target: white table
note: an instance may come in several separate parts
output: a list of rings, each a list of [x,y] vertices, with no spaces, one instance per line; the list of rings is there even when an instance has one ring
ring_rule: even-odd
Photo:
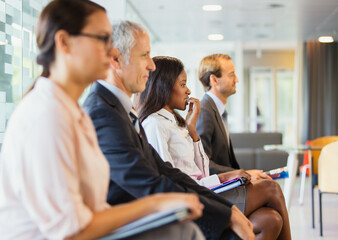
[[[310,146],[304,145],[293,146],[279,145],[265,145],[264,148],[266,151],[273,150],[282,150],[288,152],[289,156],[288,155],[287,166],[289,174],[289,178],[285,178],[283,193],[285,198],[286,204],[287,209],[289,210],[292,198],[292,195],[294,187],[294,183],[296,178],[297,170],[299,162],[297,155],[298,154],[311,149]]]

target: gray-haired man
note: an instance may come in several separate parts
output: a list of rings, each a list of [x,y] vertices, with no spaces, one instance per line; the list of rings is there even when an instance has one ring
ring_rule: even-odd
[[[230,229],[234,230],[242,239],[254,239],[253,227],[250,221],[234,205],[205,188],[200,186],[188,176],[177,169],[172,167],[170,163],[165,163],[148,143],[142,128],[139,124],[132,108],[131,96],[135,93],[142,92],[145,88],[150,72],[154,70],[155,66],[150,56],[150,43],[149,36],[143,27],[131,22],[125,21],[113,26],[113,44],[116,49],[114,56],[111,62],[112,67],[109,77],[104,81],[100,81],[94,85],[84,105],[92,119],[96,129],[100,146],[110,164],[111,172],[108,200],[110,204],[124,203],[150,194],[162,192],[196,192],[204,206],[203,216],[196,221],[207,239],[229,239],[233,234]]]

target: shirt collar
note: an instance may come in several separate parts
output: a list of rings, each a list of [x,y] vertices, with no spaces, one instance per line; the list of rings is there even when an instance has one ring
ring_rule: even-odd
[[[163,108],[161,109],[154,114],[157,114],[173,122],[174,123],[176,123],[176,119],[174,115],[175,114],[173,114],[167,110]]]
[[[79,122],[84,115],[84,112],[77,102],[76,104],[67,93],[56,83],[52,81],[52,80],[45,77],[39,77],[36,82],[34,86],[35,89],[42,89],[40,90],[41,92],[52,91],[54,94],[55,98],[57,98],[65,108],[66,109],[73,115],[74,119],[77,119]]]
[[[220,115],[221,117],[224,112],[225,110],[225,104],[223,104],[223,103],[216,95],[209,91],[205,94],[207,94],[211,97],[215,104]]]
[[[99,83],[115,95],[118,99],[127,113],[129,114],[132,108],[132,102],[128,95],[119,88],[114,85],[109,83],[104,80],[98,80],[97,82]]]

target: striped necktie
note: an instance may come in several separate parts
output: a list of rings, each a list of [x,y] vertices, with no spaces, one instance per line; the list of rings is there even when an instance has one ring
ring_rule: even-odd
[[[133,124],[135,129],[140,136],[140,129],[139,120],[137,116],[137,114],[135,110],[135,109],[132,108],[129,114],[132,122]]]

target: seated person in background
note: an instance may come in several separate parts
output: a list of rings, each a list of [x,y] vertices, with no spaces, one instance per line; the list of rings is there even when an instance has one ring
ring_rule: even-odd
[[[227,239],[234,236],[232,229],[241,239],[254,239],[253,227],[250,221],[232,204],[208,189],[199,185],[187,175],[175,168],[169,163],[165,163],[147,141],[142,127],[139,122],[135,112],[132,108],[131,95],[143,91],[151,71],[155,70],[155,65],[150,56],[150,40],[146,29],[141,25],[127,21],[123,21],[113,26],[113,37],[114,53],[111,59],[111,68],[106,79],[94,83],[83,106],[92,119],[97,133],[99,144],[110,165],[110,177],[109,192],[107,200],[110,204],[124,203],[155,193],[170,192],[197,193],[204,207],[202,217],[195,221],[201,229],[207,239]]]
[[[227,120],[227,113],[225,109],[227,98],[236,92],[236,84],[238,81],[235,71],[234,65],[228,55],[224,54],[213,54],[202,59],[199,68],[199,78],[203,85],[208,91],[201,101],[201,112],[196,124],[197,132],[201,138],[204,149],[210,160],[210,172],[215,173],[230,171],[238,172],[240,174],[243,172],[238,163],[234,154],[232,144],[229,135]],[[253,169],[245,171],[250,174],[252,180],[261,179],[271,179],[271,177],[265,174],[260,170]]]
[[[238,163],[234,154],[227,127],[225,105],[229,96],[230,96],[236,92],[236,84],[238,81],[235,71],[234,65],[228,55],[224,54],[213,54],[202,59],[199,68],[199,79],[208,92],[206,93],[201,101],[201,112],[196,124],[196,128],[203,144],[204,149],[210,161],[210,171],[216,173],[228,171],[239,172],[243,172]],[[262,170],[253,170],[245,171],[250,174],[252,180],[270,178],[270,177],[262,173]],[[283,225],[282,233],[286,236],[290,237],[290,230],[288,216],[285,209],[285,214],[282,214],[284,224]],[[280,201],[282,201],[283,209],[285,205],[282,193],[280,193]],[[278,185],[272,181],[271,181],[265,181],[273,185]]]
[[[137,103],[139,115],[149,143],[155,148],[163,160],[170,162],[173,166],[178,168],[196,180],[206,185],[203,180],[213,177],[216,181],[212,182],[211,186],[230,179],[228,178],[231,172],[209,176],[209,160],[205,153],[201,145],[199,137],[196,131],[196,122],[200,112],[199,100],[194,98],[189,98],[190,92],[187,86],[187,76],[181,61],[175,58],[169,57],[154,57],[153,59],[157,69],[151,73],[145,89],[140,95]],[[285,226],[284,231],[288,230],[288,217],[284,201],[283,195],[278,184],[272,180],[259,180],[245,186],[241,186],[231,190],[219,194],[239,207],[242,212],[253,222],[256,239],[276,239],[280,236],[282,240],[286,236],[290,237],[287,232],[279,234],[284,222]],[[175,110],[185,110],[188,104],[188,112],[185,121]],[[250,175],[246,173],[245,177],[250,178]]]
[[[179,205],[186,205],[191,209],[193,218],[201,216],[203,207],[195,194],[182,194],[174,193],[149,196],[127,204],[111,207],[106,202],[109,179],[109,166],[98,145],[94,128],[88,115],[83,112],[77,102],[85,87],[98,78],[106,78],[109,60],[112,47],[110,39],[112,29],[104,8],[88,0],[53,0],[44,8],[39,18],[36,31],[38,47],[41,51],[36,60],[43,66],[43,73],[18,105],[9,122],[2,148],[2,155],[0,171],[0,235],[2,240],[9,239],[97,239],[126,224],[152,213]],[[195,223],[189,222],[172,224],[134,236],[130,239],[177,239],[205,239]],[[84,36],[100,36],[102,41]]]

